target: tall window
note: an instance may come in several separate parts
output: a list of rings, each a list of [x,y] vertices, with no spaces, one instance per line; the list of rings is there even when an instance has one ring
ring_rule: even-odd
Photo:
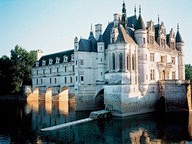
[[[113,68],[114,71],[115,69],[115,54],[113,52],[112,56]]]
[[[45,69],[43,69],[43,74],[45,74]]]
[[[43,84],[43,79],[41,79],[41,84]]]
[[[72,66],[72,71],[74,72],[75,71],[74,66],[73,64]]]
[[[129,70],[129,55],[127,55],[127,70]]]
[[[150,53],[150,61],[152,62],[156,61],[154,59],[154,53]]]
[[[166,62],[166,56],[161,56],[161,62]]]
[[[70,83],[72,83],[72,77],[70,77]]]
[[[57,67],[57,73],[59,73],[59,67]]]
[[[67,82],[67,77],[65,77],[64,79],[65,85]]]
[[[50,77],[50,85],[52,83],[52,79]]]
[[[50,75],[52,73],[52,69],[50,67]]]
[[[38,69],[36,72],[38,76]]]
[[[84,76],[80,76],[80,81],[83,82],[84,82]]]
[[[150,73],[150,80],[155,80],[155,70],[151,70]]]
[[[175,72],[176,71],[172,72],[172,79],[175,80],[176,78]]]
[[[36,83],[38,86],[38,79],[36,79]]]
[[[136,56],[132,55],[132,70],[135,70],[135,57]]]
[[[119,55],[119,70],[122,71],[123,69],[123,57],[121,52]]]
[[[64,66],[64,72],[68,71],[67,70],[67,66]]]
[[[55,78],[55,84],[57,84],[57,78]]]

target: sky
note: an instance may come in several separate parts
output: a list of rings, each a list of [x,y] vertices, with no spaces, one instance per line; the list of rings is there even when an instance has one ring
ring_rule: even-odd
[[[44,55],[74,48],[73,47],[74,38],[76,37],[88,38],[92,24],[94,31],[94,26],[99,23],[102,24],[103,33],[109,21],[113,21],[113,14],[117,13],[121,14],[123,0],[0,0],[0,56],[5,55],[10,56],[10,52],[17,44],[28,51],[33,50],[42,49]],[[185,63],[192,63],[192,29],[191,31],[192,21],[191,11],[192,7],[192,0],[124,0],[126,5],[127,12],[127,16],[131,16],[134,15],[134,5],[136,5],[138,16],[139,10],[139,5],[141,5],[143,19],[145,23],[151,20],[157,24],[159,14],[160,22],[163,21],[165,25],[167,34],[173,28],[176,34],[177,28],[177,23],[179,23],[181,35],[185,43],[184,51],[185,53]]]

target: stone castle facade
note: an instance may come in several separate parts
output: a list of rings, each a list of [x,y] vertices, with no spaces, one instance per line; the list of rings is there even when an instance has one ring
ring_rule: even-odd
[[[125,2],[123,3],[122,10],[122,14],[114,14],[114,20],[107,25],[106,29],[102,33],[102,24],[95,24],[95,33],[91,30],[88,39],[78,38],[74,38],[74,49],[43,56],[41,51],[37,51],[38,60],[32,70],[32,78],[33,88],[38,87],[41,93],[45,92],[47,88],[51,87],[54,95],[55,94],[59,93],[63,87],[68,87],[70,96],[74,95],[76,103],[76,110],[91,110],[103,107],[109,110],[111,110],[114,115],[121,116],[154,111],[159,99],[163,96],[164,98],[165,85],[159,84],[160,81],[168,81],[169,84],[176,85],[185,83],[185,70],[184,55],[183,51],[184,47],[184,42],[180,34],[178,25],[176,35],[172,28],[167,34],[166,28],[163,22],[155,24],[153,21],[148,21],[145,25],[141,12],[141,8],[139,8],[139,16],[136,15],[136,9],[134,15],[127,17]],[[178,97],[184,97],[183,104],[186,99],[186,90],[182,86],[176,89]]]

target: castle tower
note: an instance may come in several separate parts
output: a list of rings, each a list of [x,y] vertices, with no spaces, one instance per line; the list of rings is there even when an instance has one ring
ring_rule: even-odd
[[[103,38],[102,34],[100,34],[97,42],[97,46],[98,58],[98,67],[97,76],[98,74],[97,79],[97,83],[104,84],[104,76],[105,68],[104,53],[105,51]]]
[[[185,68],[184,57],[184,53],[183,49],[184,45],[184,42],[180,34],[179,29],[179,24],[177,27],[176,42],[176,48],[179,52],[180,51],[178,58],[178,76],[180,80],[185,80]]]
[[[139,15],[136,26],[135,31],[135,38],[137,43],[139,47],[138,48],[138,57],[140,57],[140,59],[138,59],[138,72],[139,70],[138,79],[139,83],[141,84],[139,88],[142,94],[145,94],[148,88],[148,84],[150,75],[149,64],[149,59],[150,55],[149,51],[147,47],[147,31],[143,20],[141,14],[141,6],[139,9]]]

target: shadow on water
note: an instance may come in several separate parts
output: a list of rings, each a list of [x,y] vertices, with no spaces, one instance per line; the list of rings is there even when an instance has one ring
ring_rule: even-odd
[[[5,141],[9,143],[9,142],[18,143],[41,143],[45,142],[52,143],[100,143],[118,143],[137,144],[154,143],[158,144],[165,143],[179,143],[188,141],[192,142],[192,114],[184,113],[153,113],[141,115],[132,116],[121,118],[113,117],[112,119],[105,121],[93,121],[57,130],[46,132],[40,132],[40,129],[46,127],[64,123],[80,119],[87,118],[90,112],[74,112],[74,106],[67,103],[60,103],[56,102],[50,103],[46,103],[42,101],[37,103],[34,102],[26,105],[24,104],[13,103],[9,104],[0,104],[0,113],[1,117],[0,122],[0,143]]]

